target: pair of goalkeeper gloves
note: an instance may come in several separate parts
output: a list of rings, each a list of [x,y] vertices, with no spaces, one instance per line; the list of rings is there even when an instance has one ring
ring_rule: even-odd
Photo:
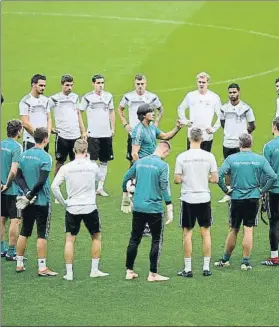
[[[128,193],[126,192],[124,193],[123,194],[121,206],[121,211],[127,214],[130,213],[131,213],[133,205],[133,204],[130,198]],[[165,207],[167,207],[167,219],[166,224],[168,224],[172,223],[173,219],[173,205],[171,204],[169,204]]]
[[[16,207],[18,210],[22,210],[26,208],[28,205],[32,204],[37,200],[35,199],[38,197],[34,196],[32,198],[30,190],[26,195],[21,196],[17,196],[16,200]]]

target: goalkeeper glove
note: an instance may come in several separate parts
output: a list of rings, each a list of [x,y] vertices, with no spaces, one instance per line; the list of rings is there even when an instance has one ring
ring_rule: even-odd
[[[30,194],[29,192],[25,195],[27,196],[18,196],[17,199],[16,206],[18,210],[22,210],[26,208],[29,204],[33,204],[36,200],[37,197],[35,196],[31,198],[30,199]]]
[[[121,211],[127,214],[131,212],[132,210],[132,203],[128,194],[129,193],[123,193],[121,208]]]
[[[168,204],[167,207],[167,219],[166,224],[168,224],[172,223],[173,219],[173,206],[172,204]]]

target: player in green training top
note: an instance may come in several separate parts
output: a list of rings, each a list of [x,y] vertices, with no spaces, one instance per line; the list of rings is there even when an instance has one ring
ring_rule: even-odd
[[[25,195],[18,200],[17,207],[22,209],[22,215],[23,221],[21,230],[17,245],[17,264],[16,271],[21,272],[25,270],[23,263],[23,256],[26,248],[28,236],[29,238],[32,233],[34,223],[36,220],[38,240],[37,241],[38,267],[38,276],[54,276],[58,274],[48,269],[46,264],[47,241],[50,225],[50,189],[49,174],[51,170],[52,162],[52,157],[43,149],[49,142],[48,130],[43,127],[35,129],[34,134],[35,146],[24,152],[20,160],[19,168],[16,177],[16,181],[24,193]],[[34,204],[30,205],[34,200]]]
[[[127,192],[126,184],[132,177],[137,179],[134,196],[133,215],[132,229],[131,236],[127,250],[126,265],[126,279],[130,280],[139,276],[133,270],[134,263],[137,254],[137,250],[141,240],[146,223],[149,224],[152,237],[152,241],[150,255],[150,269],[148,281],[164,281],[170,278],[162,276],[157,273],[159,256],[161,251],[164,221],[163,223],[163,200],[167,203],[168,223],[173,220],[173,207],[171,201],[169,187],[169,167],[162,159],[166,158],[170,150],[170,144],[166,141],[162,141],[157,146],[154,154],[145,157],[137,161],[124,176],[122,188],[123,190],[123,197],[121,210],[126,213],[131,212],[131,202]]]
[[[16,175],[20,158],[22,151],[22,146],[17,141],[21,136],[23,127],[21,121],[17,120],[12,120],[7,123],[7,138],[1,141],[1,257],[6,257],[6,260],[16,260],[16,251],[15,251],[19,225],[20,222],[18,218],[20,217],[16,207],[16,198],[18,194],[18,188],[14,180]],[[7,217],[11,219],[9,234],[9,246],[7,251],[5,239],[5,224]]]
[[[175,128],[167,133],[163,132],[154,125],[153,122],[155,118],[154,108],[150,104],[144,103],[138,107],[137,114],[139,122],[135,127],[132,132],[132,157],[134,162],[140,158],[153,154],[156,148],[156,139],[165,140],[170,140],[179,132],[183,125],[178,121]],[[144,232],[144,236],[150,236],[150,229],[147,223]]]
[[[224,162],[219,171],[219,186],[223,191],[231,196],[230,213],[230,225],[231,229],[227,237],[225,247],[225,251],[222,259],[213,264],[218,267],[228,267],[230,264],[229,260],[236,244],[237,236],[242,222],[244,227],[243,244],[243,254],[241,270],[250,270],[252,268],[249,262],[253,241],[253,227],[257,225],[257,215],[259,207],[259,199],[262,193],[267,192],[277,180],[277,176],[266,159],[262,156],[251,151],[252,143],[252,135],[244,133],[240,135],[239,142],[240,152],[229,156]],[[224,179],[226,174],[230,174],[231,178],[231,192],[225,184]],[[265,185],[261,185],[262,176],[265,176]]]
[[[267,204],[268,208],[267,212],[269,217],[269,231],[270,251],[271,255],[268,259],[261,262],[261,264],[269,266],[275,266],[279,265],[278,253],[279,233],[279,182],[278,177],[276,183],[269,190],[267,194]],[[273,120],[272,127],[272,131],[275,138],[264,146],[263,154],[279,178],[279,117],[277,117]]]

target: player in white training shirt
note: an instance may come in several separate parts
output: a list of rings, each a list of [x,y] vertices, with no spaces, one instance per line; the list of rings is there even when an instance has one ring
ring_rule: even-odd
[[[127,93],[123,97],[118,108],[118,112],[123,126],[128,133],[127,148],[127,152],[126,157],[130,162],[131,165],[133,161],[132,154],[132,144],[131,133],[133,129],[140,121],[138,120],[137,111],[140,105],[146,103],[150,105],[154,110],[157,109],[158,113],[157,117],[154,124],[157,127],[162,117],[163,111],[163,107],[161,102],[157,95],[146,90],[147,80],[145,76],[141,74],[136,74],[134,82],[135,86],[135,90]],[[127,106],[128,112],[129,120],[127,121],[124,114],[124,111]]]
[[[73,150],[74,145],[76,140],[82,136],[86,140],[86,131],[83,123],[82,116],[78,107],[79,98],[77,94],[72,91],[74,81],[72,75],[63,75],[61,78],[61,92],[55,94],[49,97],[49,107],[53,112],[55,120],[55,129],[53,128],[54,133],[56,134],[55,149],[56,162],[55,175],[67,159],[67,155],[71,161],[74,160],[75,156]]]
[[[184,270],[178,273],[179,276],[186,277],[193,277],[191,264],[192,248],[192,231],[197,220],[199,225],[203,243],[203,254],[204,258],[203,269],[203,276],[211,276],[210,266],[211,250],[211,235],[210,237],[211,215],[210,190],[207,182],[218,183],[218,170],[216,161],[214,155],[201,149],[203,131],[199,128],[194,127],[190,131],[190,149],[178,155],[175,168],[175,184],[182,183],[181,194],[181,207],[180,222],[184,235],[184,261],[185,265]]]
[[[215,93],[207,89],[208,88],[210,77],[207,73],[201,72],[196,76],[198,89],[194,91],[187,93],[184,99],[178,108],[178,115],[182,123],[188,126],[188,137],[189,137],[191,128],[196,127],[201,128],[203,132],[203,140],[201,144],[201,149],[205,150],[209,152],[211,151],[213,140],[213,134],[219,129],[220,125],[219,114],[220,116],[221,101],[219,96]],[[186,110],[189,110],[189,119],[186,118],[185,113]],[[190,147],[190,143],[188,138],[187,141],[187,149],[191,148]],[[216,116],[216,123],[212,126],[214,116]]]
[[[279,79],[278,77],[275,81],[275,84],[278,97],[277,96],[276,105],[276,117],[278,117],[279,115]]]
[[[80,104],[80,111],[86,111],[87,115],[87,121],[88,151],[90,154],[90,159],[93,161],[99,160],[100,164],[100,174],[101,178],[98,184],[97,194],[104,196],[109,196],[104,190],[104,183],[106,178],[108,161],[113,160],[114,159],[112,141],[115,131],[115,114],[114,110],[113,97],[111,93],[104,91],[104,77],[101,75],[94,75],[92,78],[93,91],[89,92],[82,97]]]
[[[99,177],[99,169],[97,164],[90,161],[87,157],[87,153],[88,145],[86,141],[82,139],[78,139],[74,145],[75,160],[61,167],[54,179],[51,188],[57,200],[66,208],[65,221],[66,240],[64,253],[66,268],[66,274],[63,278],[66,280],[73,280],[73,273],[74,243],[80,229],[81,221],[83,221],[92,239],[91,253],[92,257],[92,264],[90,277],[103,277],[109,274],[99,271],[99,263],[101,251],[101,225],[96,203],[95,182]],[[64,199],[59,186],[64,182],[66,183],[67,199]]]
[[[46,76],[37,74],[31,78],[31,89],[30,93],[25,96],[20,100],[19,105],[19,112],[20,118],[23,124],[24,129],[23,140],[23,151],[27,150],[35,146],[35,141],[33,137],[34,131],[37,127],[43,127],[47,128],[50,137],[52,126],[50,111],[48,105],[49,99],[43,95],[46,85]],[[44,150],[48,151],[49,145],[48,144]]]
[[[246,103],[240,100],[240,88],[238,84],[233,83],[228,86],[228,91],[229,101],[222,106],[221,109],[220,119],[221,125],[224,129],[223,154],[225,160],[229,155],[236,153],[240,151],[239,144],[239,136],[243,133],[247,133],[251,134],[256,128],[255,123],[255,117],[252,108]],[[226,195],[218,202],[226,202],[230,200],[230,195]],[[230,189],[230,177],[228,174],[225,178],[227,187]]]

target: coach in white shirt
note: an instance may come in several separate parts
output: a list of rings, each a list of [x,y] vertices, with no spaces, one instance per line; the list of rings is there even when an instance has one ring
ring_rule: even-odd
[[[123,96],[118,108],[118,112],[123,126],[126,130],[128,134],[127,147],[127,152],[126,157],[130,162],[131,166],[133,161],[132,154],[132,144],[131,133],[134,127],[140,122],[138,119],[137,111],[140,105],[146,103],[150,105],[153,109],[158,111],[158,114],[154,124],[157,128],[162,117],[163,111],[163,107],[161,101],[157,95],[146,90],[147,82],[147,78],[141,74],[137,74],[134,80],[135,90],[127,93]],[[124,114],[124,110],[127,106],[128,112],[129,120],[127,121]]]
[[[20,100],[19,105],[19,114],[24,128],[23,141],[23,151],[27,150],[35,146],[35,141],[33,137],[34,131],[37,127],[43,127],[47,128],[50,137],[52,126],[50,111],[48,106],[49,98],[43,95],[46,85],[46,76],[37,74],[31,78],[31,89],[30,93],[26,95]],[[49,146],[48,144],[45,148],[46,151],[48,151]]]
[[[92,244],[91,248],[92,262],[90,277],[103,277],[109,274],[99,271],[99,263],[101,251],[101,226],[100,219],[96,204],[95,182],[99,177],[99,169],[96,163],[92,163],[87,157],[87,153],[88,145],[86,141],[82,139],[78,139],[74,145],[75,160],[61,167],[53,181],[51,188],[57,200],[66,208],[65,223],[66,241],[64,254],[66,266],[66,274],[63,278],[66,280],[73,280],[73,269],[72,269],[74,254],[74,243],[80,229],[81,221],[83,221],[92,238]],[[66,183],[66,189],[68,197],[67,200],[64,199],[59,186],[64,182]]]
[[[81,136],[86,139],[86,131],[83,123],[82,116],[78,108],[79,98],[77,94],[72,91],[74,80],[71,75],[63,75],[61,78],[61,92],[55,94],[49,97],[49,107],[53,112],[55,123],[55,128],[52,129],[56,135],[55,146],[55,154],[56,160],[55,175],[65,162],[69,156],[70,161],[74,160],[75,156],[73,149],[76,140],[80,138]]]
[[[197,220],[200,227],[200,231],[203,242],[202,246],[204,259],[203,268],[203,276],[210,276],[211,241],[210,228],[212,219],[211,214],[210,191],[208,183],[218,183],[218,170],[216,160],[213,154],[205,151],[200,148],[203,133],[200,128],[193,127],[190,131],[190,149],[178,155],[176,161],[174,182],[177,184],[182,183],[181,192],[181,206],[180,223],[184,233],[184,261],[185,265],[184,270],[178,273],[179,276],[186,277],[193,277],[191,260],[192,252],[192,231]]]
[[[103,196],[109,196],[104,190],[104,183],[106,178],[108,161],[113,160],[114,159],[113,150],[113,138],[115,131],[115,114],[114,110],[113,97],[111,93],[104,91],[104,77],[101,75],[94,75],[92,78],[93,91],[89,92],[82,97],[80,104],[80,111],[86,111],[87,115],[87,121],[88,151],[90,154],[90,158],[93,162],[99,160],[100,164],[100,173],[101,179],[98,184],[97,194]]]
[[[178,115],[182,123],[188,126],[188,136],[189,138],[190,132],[192,127],[196,127],[200,128],[203,132],[203,140],[201,144],[201,149],[210,152],[212,147],[213,139],[213,134],[219,129],[220,125],[219,114],[220,116],[221,101],[219,96],[215,93],[207,89],[208,88],[210,77],[207,73],[201,72],[196,76],[198,89],[194,91],[187,93],[184,99],[178,108]],[[186,119],[185,112],[189,108],[189,119]],[[216,121],[212,128],[212,125],[214,114],[216,117]],[[190,149],[190,144],[189,139],[187,139],[187,149]]]
[[[278,117],[279,115],[279,79],[278,77],[275,81],[276,91],[278,96],[276,102],[276,117]]]
[[[239,144],[239,138],[242,133],[247,133],[251,134],[256,128],[255,121],[255,117],[252,108],[246,103],[240,100],[240,88],[238,84],[233,83],[228,86],[228,91],[229,101],[224,104],[221,108],[220,120],[221,124],[224,129],[223,154],[225,160],[229,155],[234,154],[240,151]],[[230,195],[225,195],[219,202],[221,203],[230,201]],[[230,176],[226,174],[225,181],[227,186],[230,190]]]

